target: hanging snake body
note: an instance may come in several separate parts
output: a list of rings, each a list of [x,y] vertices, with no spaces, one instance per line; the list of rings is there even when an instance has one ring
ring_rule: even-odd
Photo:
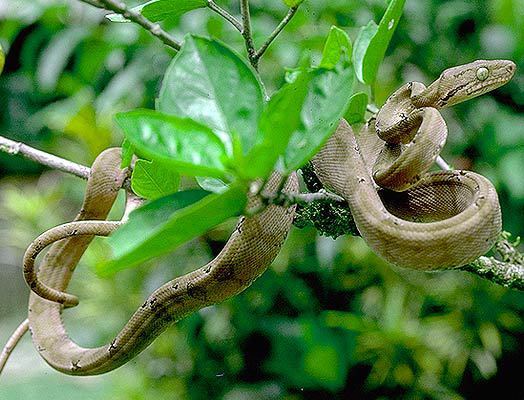
[[[374,120],[367,124],[360,136],[355,136],[350,126],[343,119],[335,133],[311,162],[322,183],[347,200],[360,233],[374,251],[387,260],[402,267],[431,270],[460,266],[471,261],[489,250],[501,228],[500,208],[495,190],[489,181],[480,175],[466,171],[427,172],[445,142],[447,129],[438,109],[466,100],[502,85],[513,76],[515,65],[510,61],[496,60],[480,61],[447,70],[428,88],[418,83],[407,84],[389,98]],[[69,338],[62,321],[62,309],[77,304],[77,298],[65,292],[75,267],[94,235],[107,236],[122,223],[105,221],[126,174],[120,169],[120,154],[118,149],[110,149],[103,152],[93,164],[82,209],[74,221],[49,230],[37,238],[30,246],[24,257],[24,273],[32,291],[29,304],[29,325],[34,343],[40,354],[53,368],[71,375],[92,375],[107,372],[120,366],[140,352],[171,323],[201,308],[224,300],[242,291],[265,270],[276,256],[289,231],[295,208],[271,205],[259,214],[248,218],[242,217],[221,253],[204,267],[166,283],[150,295],[111,343],[98,348],[88,349],[80,347]],[[284,191],[292,193],[299,191],[297,178],[293,173],[284,186]],[[37,254],[53,242],[36,275],[34,267]],[[279,188],[280,175],[274,174],[265,189],[271,194]],[[252,207],[261,200],[253,196],[249,202]]]

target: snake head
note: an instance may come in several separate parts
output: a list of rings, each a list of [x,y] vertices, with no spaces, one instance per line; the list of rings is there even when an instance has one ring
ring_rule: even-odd
[[[508,82],[513,76],[517,67],[514,62],[507,60],[477,60],[477,61],[452,68],[446,69],[434,83],[432,83],[422,95],[417,97],[424,102],[430,102],[427,105],[439,108],[451,106],[478,96],[497,88]]]

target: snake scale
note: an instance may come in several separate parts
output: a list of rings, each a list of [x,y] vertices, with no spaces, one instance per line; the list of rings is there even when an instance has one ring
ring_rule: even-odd
[[[447,127],[438,110],[466,100],[505,84],[514,75],[515,63],[503,60],[479,60],[472,63],[448,69],[429,87],[417,82],[407,83],[392,95],[374,118],[368,122],[359,135],[355,135],[347,122],[342,120],[338,128],[312,161],[314,169],[323,184],[347,200],[360,234],[375,252],[390,262],[402,267],[429,270],[448,268],[468,263],[489,250],[501,229],[501,215],[496,190],[486,178],[469,171],[428,172],[446,140]],[[29,302],[29,329],[38,352],[54,368],[70,375],[91,375],[104,373],[119,367],[147,347],[168,325],[201,308],[224,300],[244,290],[264,271],[277,255],[292,224],[294,207],[271,205],[255,216],[241,218],[235,230],[218,256],[201,268],[168,282],[153,292],[111,342],[102,347],[91,349],[82,348],[69,338],[62,321],[62,308],[78,304],[76,297],[65,292],[75,267],[94,235],[107,236],[122,223],[105,220],[126,175],[120,168],[120,149],[108,149],[99,155],[92,166],[82,209],[73,222],[53,228],[38,237],[29,247],[24,257],[24,274],[32,291]],[[275,172],[265,186],[266,194],[274,193],[283,179]],[[290,193],[298,192],[298,178],[293,174],[287,179],[283,190]],[[40,265],[38,273],[34,270],[35,258],[47,245],[51,246]],[[250,196],[249,207],[260,205],[258,196]],[[17,334],[24,330],[22,324]]]

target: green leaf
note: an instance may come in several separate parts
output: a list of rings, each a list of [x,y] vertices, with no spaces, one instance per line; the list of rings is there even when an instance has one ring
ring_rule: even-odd
[[[297,78],[292,82],[285,85],[277,92],[272,97],[263,112],[260,120],[258,129],[259,135],[258,143],[247,156],[241,171],[244,176],[248,178],[267,177],[272,170],[278,158],[284,153],[292,134],[300,128],[301,124],[301,113],[306,96],[308,92],[308,86],[311,79],[311,74],[304,71],[295,77]]]
[[[212,128],[223,142],[230,156],[233,152],[233,140],[239,140],[244,155],[251,149],[257,136],[257,125],[263,106],[262,88],[251,66],[226,45],[214,40],[188,35],[181,50],[171,63],[164,77],[157,104],[157,109],[165,113],[188,117]]]
[[[293,134],[287,147],[284,157],[285,172],[289,173],[303,166],[320,148],[335,130],[347,109],[352,92],[352,86],[354,79],[353,68],[347,68],[339,71],[319,69],[313,72],[314,76],[309,82],[308,93],[304,102],[301,116],[302,122],[300,129]]]
[[[200,190],[191,190],[177,193],[156,200],[132,212],[127,223],[112,234],[108,239],[113,255],[113,259],[97,267],[97,272],[101,275],[110,275],[121,269],[128,268],[157,256],[170,252],[180,245],[204,233],[213,227],[231,217],[240,215],[243,211],[246,204],[246,195],[245,188],[240,185],[233,185],[225,192],[221,194],[213,194]]]
[[[348,109],[344,117],[349,124],[359,123],[364,121],[365,114],[367,107],[368,101],[368,97],[366,93],[360,92],[351,96],[349,103]]]
[[[368,84],[372,84],[375,79],[380,65],[384,57],[386,50],[400,18],[402,14],[405,0],[391,0],[378,26],[376,25],[374,21],[370,21],[366,26],[361,29],[356,39],[353,51],[353,60],[357,77],[362,83]]]
[[[163,21],[168,18],[176,18],[192,10],[206,7],[208,1],[204,0],[153,0],[143,4],[130,9],[141,14],[153,22]],[[120,14],[110,14],[105,17],[113,22],[131,22]]]
[[[122,148],[122,155],[121,168],[125,168],[130,166],[134,153],[134,148],[128,140],[124,138],[121,148]]]
[[[343,54],[349,64],[352,51],[352,45],[349,36],[342,30],[334,25],[331,28],[324,47],[321,61],[319,67],[329,69],[334,69]]]
[[[283,0],[283,3],[289,7],[295,7],[301,4],[304,0]]]
[[[133,169],[131,184],[133,191],[138,195],[144,198],[153,200],[168,195],[177,191],[180,181],[180,175],[171,168],[165,166],[165,165],[145,160],[137,160]]]
[[[0,74],[3,70],[3,69],[5,62],[5,55],[1,46],[0,44]]]
[[[131,112],[116,114],[116,121],[122,129],[126,137],[134,147],[137,155],[151,160],[169,164],[176,168],[178,172],[193,176],[203,176],[224,177],[226,173],[226,168],[223,163],[227,159],[224,146],[218,137],[207,127],[187,118],[181,118],[164,114],[150,110],[136,110]]]
[[[196,177],[196,181],[201,188],[207,191],[215,193],[222,193],[228,189],[228,185],[223,181],[217,178],[205,177]]]

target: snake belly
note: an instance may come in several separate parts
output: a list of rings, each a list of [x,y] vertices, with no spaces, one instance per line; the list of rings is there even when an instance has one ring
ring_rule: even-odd
[[[83,348],[70,339],[65,329],[62,319],[63,304],[45,299],[31,292],[29,304],[29,324],[33,342],[39,353],[47,363],[57,370],[70,375],[92,375],[105,373],[122,365],[139,353],[172,323],[199,309],[224,300],[244,290],[266,269],[276,256],[289,231],[294,215],[294,207],[270,206],[259,214],[248,218],[242,217],[235,230],[218,256],[206,265],[186,275],[171,280],[154,291],[138,309],[111,343],[97,348]],[[40,237],[27,258],[34,259],[42,247],[57,237],[70,237],[56,242],[51,246],[39,268],[38,277],[44,286],[63,292],[67,287],[73,271],[81,256],[93,238],[88,232],[98,233],[109,230],[105,220],[125,176],[120,169],[120,149],[107,149],[97,158],[91,169],[82,210],[73,223],[81,224],[87,219],[92,226],[81,232],[69,223],[55,229],[52,238]],[[288,192],[296,192],[298,188],[297,176],[292,174],[283,188]],[[274,174],[268,182],[266,195],[273,192],[279,185],[280,177]],[[259,200],[250,198],[249,207],[256,206]],[[96,226],[96,220],[100,220],[100,227]]]

